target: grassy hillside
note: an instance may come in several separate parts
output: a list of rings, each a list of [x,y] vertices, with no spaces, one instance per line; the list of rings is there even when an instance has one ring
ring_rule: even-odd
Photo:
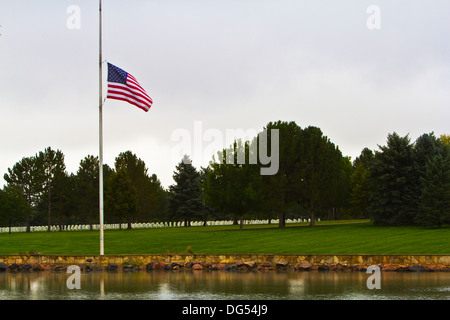
[[[375,226],[369,222],[342,221],[322,222],[312,229],[304,224],[290,225],[284,229],[278,229],[276,225],[246,226],[240,231],[237,226],[182,227],[105,231],[105,254],[157,254],[170,252],[185,253],[189,245],[195,254],[244,254],[248,253],[273,254],[450,254],[450,228],[434,229],[427,229],[420,227],[395,227]],[[32,250],[44,254],[99,254],[99,232],[81,231],[71,232],[52,232],[0,234],[0,254],[12,254],[25,253]]]

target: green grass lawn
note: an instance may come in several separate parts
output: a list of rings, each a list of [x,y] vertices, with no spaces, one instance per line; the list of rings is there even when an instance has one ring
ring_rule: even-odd
[[[279,229],[276,225],[246,226],[241,230],[236,226],[181,227],[126,230],[106,230],[104,234],[105,240],[105,254],[159,254],[171,252],[184,253],[189,245],[195,254],[450,254],[450,227],[438,229],[428,229],[420,227],[397,227],[375,226],[371,222],[351,221],[332,221],[318,223],[317,227],[311,228],[304,224],[289,225],[284,229]],[[45,232],[0,234],[0,254],[16,254],[36,251],[42,254],[79,254],[94,255],[99,253],[99,231],[73,231],[71,232]]]

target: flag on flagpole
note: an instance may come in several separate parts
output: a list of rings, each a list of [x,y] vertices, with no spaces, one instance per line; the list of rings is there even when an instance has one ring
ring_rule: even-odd
[[[142,109],[146,112],[151,108],[153,102],[149,95],[144,90],[133,76],[125,71],[115,66],[108,62],[108,87],[107,98],[125,101],[130,103]]]

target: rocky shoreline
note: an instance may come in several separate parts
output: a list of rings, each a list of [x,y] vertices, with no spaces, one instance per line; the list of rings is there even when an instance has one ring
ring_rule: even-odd
[[[105,266],[94,264],[88,259],[86,263],[78,264],[82,272],[100,271],[119,272],[131,272],[160,270],[172,272],[177,271],[212,271],[235,272],[251,272],[284,271],[295,272],[302,271],[337,272],[341,271],[346,272],[366,272],[368,265],[330,264],[322,264],[300,263],[292,265],[287,261],[280,261],[275,263],[268,261],[264,261],[259,264],[253,261],[233,263],[227,263],[227,262],[216,264],[209,262],[204,263],[193,261],[189,261],[183,264],[175,262],[167,263],[158,261],[140,265],[109,263]],[[9,265],[0,262],[0,272],[37,272],[42,271],[65,272],[70,265],[46,264],[18,264],[14,263]],[[450,267],[447,265],[436,264],[434,265],[406,265],[384,264],[376,264],[381,271],[394,272],[450,272]]]

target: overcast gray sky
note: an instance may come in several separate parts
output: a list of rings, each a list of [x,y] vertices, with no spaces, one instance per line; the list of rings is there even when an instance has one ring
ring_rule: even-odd
[[[412,140],[426,132],[450,133],[450,44],[448,40],[450,1],[381,1],[193,0],[103,0],[103,58],[134,75],[155,102],[148,114],[124,101],[107,100],[104,107],[104,162],[113,166],[115,157],[122,151],[130,150],[147,163],[150,173],[156,173],[165,187],[171,184],[174,167],[181,159],[173,159],[173,151],[178,143],[170,138],[177,129],[186,129],[194,135],[194,121],[201,121],[203,130],[249,129],[260,130],[270,121],[294,121],[302,127],[316,125],[348,156],[355,158],[365,146],[373,149],[385,144],[388,133],[410,134]],[[24,156],[31,156],[49,146],[64,151],[68,172],[76,172],[81,159],[89,154],[98,155],[98,0],[0,0],[0,174],[0,185],[4,183],[3,174]],[[69,29],[66,22],[73,16],[66,11],[73,4],[80,9],[80,29]],[[374,16],[366,10],[372,4],[380,9],[380,29],[368,29],[367,20]],[[104,86],[106,96],[106,66]]]

